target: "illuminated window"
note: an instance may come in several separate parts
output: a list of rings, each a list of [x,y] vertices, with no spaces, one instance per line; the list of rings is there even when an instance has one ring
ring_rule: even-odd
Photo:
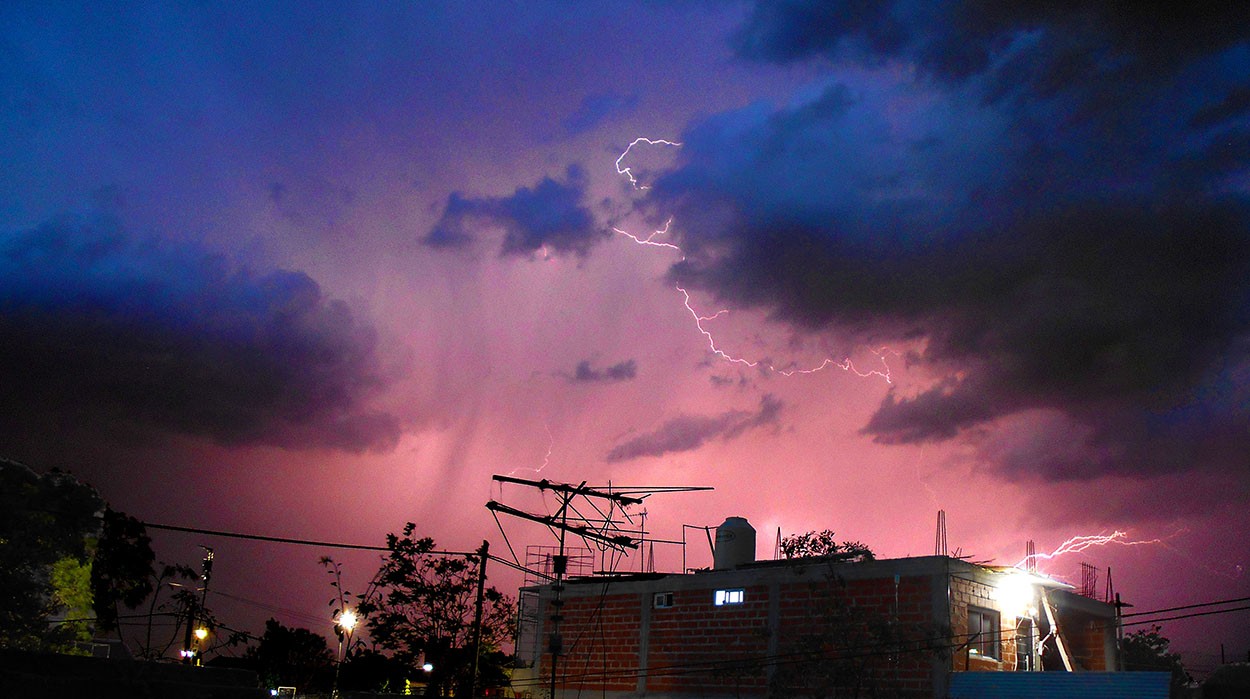
[[[969,606],[968,616],[969,652],[997,660],[1001,659],[1000,642],[1000,616],[997,611]]]
[[[740,588],[738,589],[732,589],[716,590],[714,596],[714,605],[719,606],[741,604],[745,601],[745,590]]]
[[[673,596],[673,592],[661,592],[654,594],[653,603],[654,608],[670,608],[674,606]]]

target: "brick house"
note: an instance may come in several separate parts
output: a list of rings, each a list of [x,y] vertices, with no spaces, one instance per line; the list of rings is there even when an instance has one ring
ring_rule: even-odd
[[[642,574],[574,579],[521,589],[522,616],[512,688],[521,696],[547,696],[552,686],[552,646],[558,647],[554,685],[556,696],[657,697],[871,696],[947,697],[955,673],[1062,671],[1103,673],[1116,669],[1116,617],[1114,605],[1076,595],[1068,585],[1010,568],[985,566],[942,555],[858,562],[832,557],[753,562],[753,531],[749,553],[735,561],[718,556],[715,569],[681,574]],[[559,608],[558,632],[552,615]]]

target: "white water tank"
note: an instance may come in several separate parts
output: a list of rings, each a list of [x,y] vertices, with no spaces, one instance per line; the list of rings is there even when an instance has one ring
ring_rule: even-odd
[[[741,517],[728,517],[716,530],[714,554],[714,570],[728,570],[744,564],[755,562],[756,531],[746,519]]]

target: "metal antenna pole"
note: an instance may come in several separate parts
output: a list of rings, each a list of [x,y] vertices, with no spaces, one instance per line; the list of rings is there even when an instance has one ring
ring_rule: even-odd
[[[486,568],[489,555],[489,542],[484,539],[479,552],[479,571],[476,595],[475,612],[473,631],[473,659],[472,672],[470,676],[468,696],[471,698],[475,696],[476,686],[479,669],[484,603],[484,595],[486,576]]]
[[[568,529],[567,518],[568,508],[574,493],[569,492],[562,495],[562,504],[558,515],[561,520],[559,539],[559,552],[553,559],[553,569],[556,579],[552,586],[553,594],[551,619],[554,625],[550,639],[551,665],[550,699],[555,699],[557,683],[559,659],[563,649],[562,638],[560,634],[560,625],[563,618],[562,610],[563,602],[562,598],[563,582],[567,567],[567,556],[565,552],[566,536]]]
[[[534,487],[543,492],[552,491],[560,500],[559,510],[553,515],[532,514],[491,500],[485,504],[488,510],[543,524],[557,534],[559,542],[558,553],[552,556],[552,576],[547,576],[551,581],[552,631],[549,637],[549,651],[551,656],[550,699],[555,699],[558,683],[560,659],[563,649],[560,627],[562,620],[564,582],[568,573],[567,534],[572,533],[588,542],[592,541],[622,554],[628,549],[637,549],[646,536],[646,511],[642,513],[641,528],[636,532],[620,528],[615,520],[615,509],[642,504],[645,497],[658,492],[673,493],[712,489],[701,487],[630,486],[622,488],[608,485],[605,491],[595,487],[587,487],[586,480],[577,485],[541,480],[522,479],[506,475],[493,475],[494,481]],[[585,517],[572,503],[578,498],[583,498],[593,507],[598,516]],[[593,500],[609,500],[606,514]],[[624,514],[625,519],[632,522],[628,514]],[[684,563],[684,533],[683,529],[683,559]]]

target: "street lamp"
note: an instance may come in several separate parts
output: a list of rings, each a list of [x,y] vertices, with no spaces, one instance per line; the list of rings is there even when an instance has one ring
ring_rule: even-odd
[[[344,636],[346,636],[349,649],[351,634],[359,620],[357,615],[351,608],[345,608],[340,613],[336,622],[339,629],[339,639],[338,662],[336,669],[334,682],[333,695],[338,697],[338,690],[339,678],[344,658]]]
[[[343,611],[339,616],[338,623],[339,627],[346,632],[350,636],[351,631],[354,629],[358,622],[358,618],[356,614],[352,609],[348,608]]]

